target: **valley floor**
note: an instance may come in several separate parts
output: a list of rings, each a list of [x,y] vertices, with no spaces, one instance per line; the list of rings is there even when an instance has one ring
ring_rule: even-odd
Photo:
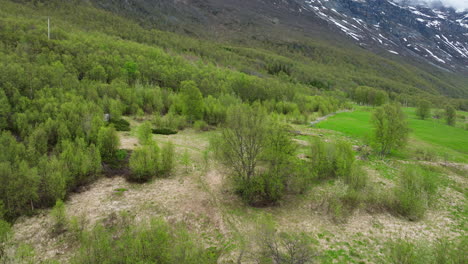
[[[317,247],[325,263],[381,263],[383,258],[382,245],[388,240],[400,238],[411,241],[434,241],[440,237],[452,238],[466,235],[466,215],[465,211],[466,197],[463,192],[467,185],[466,166],[456,170],[435,164],[443,170],[450,184],[440,189],[437,204],[429,210],[421,221],[412,222],[386,212],[371,212],[363,208],[357,210],[344,221],[338,223],[331,218],[324,205],[328,197],[341,191],[340,186],[332,181],[317,185],[304,195],[286,198],[281,204],[266,208],[251,208],[242,203],[227,184],[226,172],[211,159],[205,160],[203,154],[208,148],[210,135],[217,132],[196,132],[192,130],[185,130],[175,135],[167,136],[154,136],[157,142],[172,141],[175,145],[179,160],[186,149],[189,153],[192,161],[188,166],[179,165],[175,174],[168,179],[157,179],[145,184],[128,183],[121,175],[101,179],[69,197],[66,203],[67,217],[77,219],[84,227],[89,228],[99,221],[107,222],[113,221],[123,213],[130,216],[137,222],[146,222],[153,217],[161,217],[173,224],[182,222],[208,246],[228,241],[235,246],[220,259],[222,263],[231,263],[237,261],[242,251],[241,263],[252,263],[250,248],[255,248],[255,239],[258,220],[266,214],[270,214],[282,232],[304,232],[318,241]],[[9,251],[21,243],[31,245],[35,253],[35,261],[54,259],[66,264],[78,246],[67,231],[57,236],[51,233],[52,220],[47,209],[34,216],[21,218],[14,226],[14,242]],[[386,161],[369,162],[366,166],[373,183],[386,188],[392,187],[394,183],[388,171],[402,161],[393,159]],[[130,132],[120,132],[122,147],[126,149],[134,149],[138,144],[136,138]],[[321,129],[298,127],[303,134],[321,133],[325,139],[337,137],[336,133]],[[307,145],[307,141],[301,136],[302,144]]]

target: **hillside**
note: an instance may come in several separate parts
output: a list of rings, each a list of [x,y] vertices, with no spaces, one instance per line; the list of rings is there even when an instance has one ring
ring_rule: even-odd
[[[251,46],[259,46],[270,50],[275,46],[282,46],[293,52],[300,52],[309,57],[313,51],[324,47],[311,47],[309,41],[320,42],[329,47],[335,47],[342,51],[346,50],[347,55],[351,53],[350,47],[360,51],[364,57],[377,53],[381,57],[402,64],[405,68],[411,65],[410,72],[419,72],[423,79],[436,81],[434,77],[441,78],[442,82],[438,82],[433,89],[445,95],[465,98],[468,48],[467,29],[464,20],[467,12],[458,12],[449,8],[430,8],[422,6],[398,5],[389,0],[354,1],[350,0],[336,1],[305,1],[301,0],[285,1],[228,1],[172,1],[168,0],[155,2],[142,0],[122,2],[99,0],[94,2],[96,6],[124,15],[136,21],[148,28],[155,27],[165,30],[172,30],[186,35],[218,40],[233,41]],[[358,67],[369,66],[380,70],[385,78],[389,78],[389,69],[394,67],[383,61],[379,64],[374,57],[370,60],[347,66]],[[415,84],[410,84],[426,91],[432,90],[427,85]],[[437,88],[448,84],[453,86],[450,90]],[[380,88],[388,90],[389,86],[378,84]],[[333,61],[343,61],[342,55]],[[347,62],[357,60],[352,56]],[[396,74],[400,78],[407,74]],[[363,78],[360,74],[357,79]]]

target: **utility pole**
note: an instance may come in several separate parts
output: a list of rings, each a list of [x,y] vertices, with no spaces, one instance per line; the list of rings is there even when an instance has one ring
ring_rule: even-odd
[[[50,17],[48,17],[48,38],[50,41]]]

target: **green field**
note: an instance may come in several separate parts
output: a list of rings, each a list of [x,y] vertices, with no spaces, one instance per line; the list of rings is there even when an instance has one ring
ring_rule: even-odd
[[[447,158],[454,161],[459,161],[463,162],[468,160],[468,132],[460,127],[454,127],[444,124],[442,120],[431,119],[429,120],[421,120],[417,119],[414,108],[404,108],[404,112],[406,113],[411,131],[410,138],[410,143],[407,150],[413,150],[416,148],[430,149],[438,154],[436,156]],[[358,108],[356,111],[340,113],[316,125],[317,128],[327,129],[341,132],[342,133],[362,140],[368,144],[372,132],[371,117],[372,113],[372,109],[366,108]],[[403,155],[410,159],[411,152],[405,151]]]

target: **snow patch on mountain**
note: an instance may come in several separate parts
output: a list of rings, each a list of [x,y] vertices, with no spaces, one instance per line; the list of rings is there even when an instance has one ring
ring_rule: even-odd
[[[380,46],[391,54],[405,56],[409,55],[421,57],[443,67],[448,66],[447,61],[451,62],[451,67],[468,65],[468,12],[462,12],[446,7],[429,7],[425,5],[408,5],[405,1],[381,0],[337,0],[333,1],[317,0],[302,0],[304,10],[308,10],[357,42],[362,46],[371,48]]]

